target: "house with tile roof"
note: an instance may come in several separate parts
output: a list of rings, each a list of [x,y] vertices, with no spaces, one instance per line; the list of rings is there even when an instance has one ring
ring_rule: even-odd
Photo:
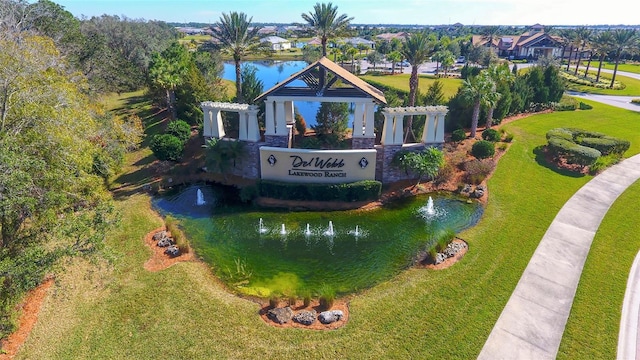
[[[472,40],[473,46],[482,46],[489,47],[495,51],[499,57],[514,59],[536,59],[540,57],[550,56],[555,58],[562,57],[563,46],[560,38],[546,33],[542,25],[536,24],[531,27],[529,31],[519,35],[501,35],[494,38],[492,43],[482,35],[473,35]]]
[[[271,50],[276,51],[282,50],[291,49],[291,43],[289,40],[276,36],[268,36],[259,40],[262,43],[269,43],[271,48]]]

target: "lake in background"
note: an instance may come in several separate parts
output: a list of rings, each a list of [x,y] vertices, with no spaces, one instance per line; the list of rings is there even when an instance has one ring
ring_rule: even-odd
[[[277,84],[285,80],[294,74],[304,69],[308,64],[304,61],[244,61],[242,65],[249,64],[255,66],[257,70],[256,74],[259,80],[263,81],[263,91],[267,91]],[[316,123],[317,112],[320,106],[320,102],[315,102],[295,101],[294,105],[298,112],[305,120],[309,128]],[[235,67],[233,63],[224,63],[223,79],[235,81]],[[290,84],[296,86],[306,86],[303,81],[297,80]],[[353,116],[351,113],[348,126],[352,127]]]

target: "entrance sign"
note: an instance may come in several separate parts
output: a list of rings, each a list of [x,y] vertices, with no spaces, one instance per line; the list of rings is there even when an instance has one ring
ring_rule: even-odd
[[[261,146],[260,151],[261,178],[267,180],[273,180],[298,183],[348,183],[363,180],[375,180],[376,156],[376,149],[348,150],[315,150],[293,149]]]

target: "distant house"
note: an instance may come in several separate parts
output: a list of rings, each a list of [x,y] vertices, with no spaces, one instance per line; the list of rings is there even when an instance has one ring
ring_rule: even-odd
[[[544,32],[544,27],[539,24],[531,26],[530,30],[520,35],[501,35],[493,39],[492,43],[481,35],[473,35],[471,43],[475,46],[483,46],[492,48],[500,57],[516,59],[523,59],[525,58],[536,59],[540,57],[548,56],[557,58],[562,56],[563,46],[560,38]]]
[[[368,47],[372,49],[376,48],[375,47],[375,42],[358,37],[354,37],[350,38],[347,38],[340,41],[349,44],[354,47],[358,47],[360,44],[364,44]]]
[[[265,43],[269,43],[271,48],[271,50],[276,51],[282,50],[291,49],[291,43],[289,40],[276,36],[269,36],[264,38],[260,39],[260,42]]]

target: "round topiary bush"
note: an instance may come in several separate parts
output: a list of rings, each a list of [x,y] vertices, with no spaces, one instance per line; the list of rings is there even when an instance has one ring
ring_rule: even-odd
[[[482,159],[492,157],[495,153],[495,148],[494,143],[486,140],[480,140],[473,144],[471,151],[472,155],[478,159]]]
[[[169,123],[166,129],[165,133],[168,134],[173,135],[179,139],[184,143],[188,140],[191,134],[191,130],[190,125],[186,122],[182,120],[176,120]]]
[[[184,143],[177,137],[173,135],[169,134],[158,134],[153,136],[150,143],[150,147],[156,157],[160,160],[168,160],[175,161],[179,160],[182,154],[184,147]]]
[[[457,129],[452,132],[451,139],[452,141],[456,142],[464,140],[467,136],[464,130],[462,129]]]
[[[485,129],[482,133],[482,138],[485,140],[493,142],[497,142],[501,140],[501,136],[499,132],[498,131],[494,129],[488,128],[489,129]]]

